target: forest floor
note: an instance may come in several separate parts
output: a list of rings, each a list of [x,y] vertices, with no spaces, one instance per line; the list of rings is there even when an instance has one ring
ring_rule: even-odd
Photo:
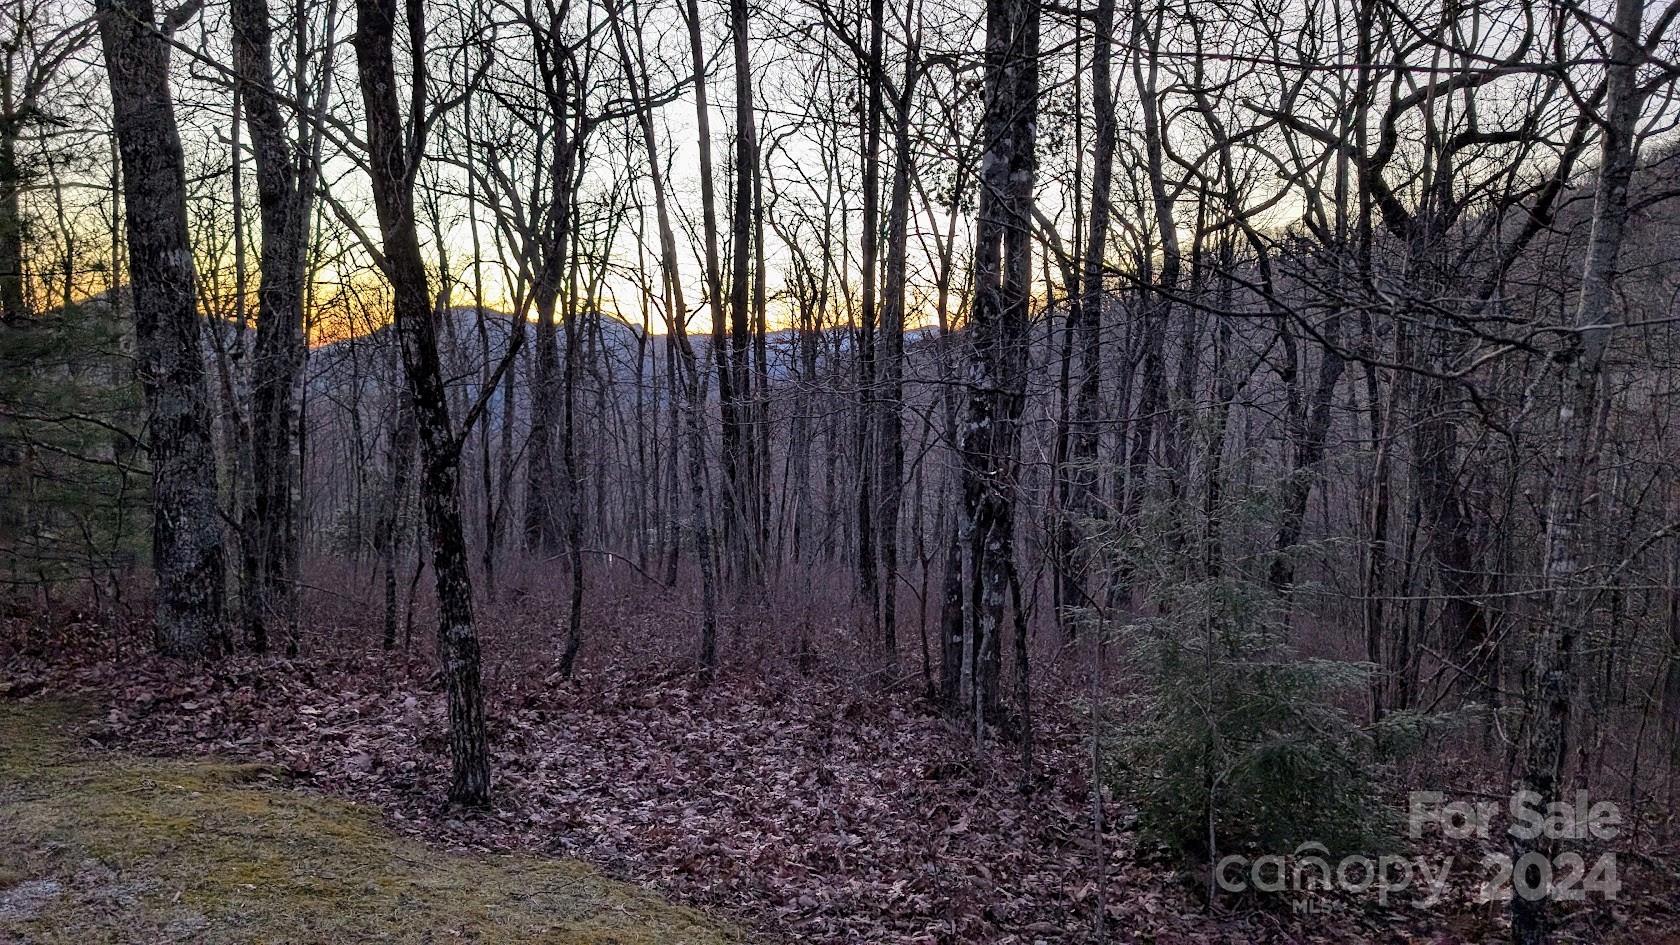
[[[601,647],[570,682],[494,657],[501,645],[487,640],[487,687],[496,802],[487,813],[446,809],[447,750],[441,681],[427,660],[356,646],[306,644],[304,659],[242,655],[195,667],[152,658],[137,637],[59,626],[50,645],[10,646],[0,625],[0,707],[77,699],[93,712],[77,739],[121,754],[29,767],[33,746],[11,709],[0,750],[32,774],[0,769],[0,791],[34,793],[24,837],[84,830],[98,806],[71,805],[50,795],[76,771],[110,776],[98,804],[170,803],[160,783],[239,794],[301,822],[350,818],[356,826],[313,851],[320,859],[273,862],[285,885],[349,882],[355,895],[378,896],[363,935],[294,936],[288,942],[378,939],[391,891],[354,886],[375,874],[437,890],[435,908],[460,895],[473,911],[455,922],[515,922],[479,927],[484,941],[639,941],[625,930],[588,926],[608,910],[710,942],[727,933],[579,870],[577,861],[739,926],[751,941],[858,945],[1132,943],[1395,943],[1439,945],[1506,940],[1504,905],[1476,902],[1477,874],[1434,904],[1351,895],[1316,900],[1309,911],[1251,898],[1207,908],[1199,893],[1207,877],[1185,876],[1142,839],[1122,799],[1107,798],[1105,833],[1092,831],[1089,745],[1079,692],[1041,691],[1031,772],[1010,740],[991,740],[978,752],[969,733],[904,688],[736,668],[706,687],[632,631],[630,660]],[[1564,941],[1662,943],[1680,908],[1671,871],[1648,857],[1624,861],[1623,899],[1570,912]],[[541,899],[509,907],[496,889],[545,890],[552,876],[590,876],[571,906],[593,938],[510,937],[508,931],[550,909]],[[81,883],[74,858],[60,857],[48,879],[0,875],[0,908],[40,915]],[[163,859],[141,895],[169,906],[147,919],[165,929],[176,917],[170,877],[193,861],[178,853]],[[217,880],[217,895],[247,896],[261,911],[263,879]],[[239,835],[213,820],[203,823],[221,845]],[[1434,758],[1435,775],[1463,783],[1452,762]],[[187,917],[212,915],[180,886]],[[46,755],[70,758],[68,743],[50,736]],[[1108,918],[1102,939],[1093,931],[1099,907]],[[655,930],[652,941],[680,943],[681,936]],[[629,905],[591,906],[622,894]]]
[[[286,789],[287,773],[271,766],[222,761],[142,758],[84,745],[87,719],[64,702],[0,703],[0,942],[51,943],[395,942],[526,942],[547,945],[724,945],[740,935],[692,910],[668,905],[638,886],[613,881],[578,862],[541,857],[448,852],[392,833],[374,811],[346,802]]]

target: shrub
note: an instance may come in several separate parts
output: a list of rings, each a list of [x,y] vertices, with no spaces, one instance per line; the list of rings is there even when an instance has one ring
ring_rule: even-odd
[[[1106,714],[1117,721],[1107,734],[1106,775],[1112,788],[1136,801],[1141,827],[1185,861],[1207,863],[1236,850],[1286,854],[1311,840],[1334,852],[1368,849],[1380,845],[1392,818],[1378,791],[1380,768],[1371,736],[1342,708],[1351,693],[1364,693],[1370,668],[1366,664],[1301,658],[1287,646],[1284,602],[1264,577],[1252,579],[1239,567],[1206,568],[1194,541],[1180,542],[1168,539],[1131,543],[1121,567],[1153,614],[1120,628],[1138,680],[1123,704]],[[1263,566],[1247,570],[1264,576]]]

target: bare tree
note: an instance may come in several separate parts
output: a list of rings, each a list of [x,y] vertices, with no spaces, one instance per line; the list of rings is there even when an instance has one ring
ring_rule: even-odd
[[[34,175],[19,151],[31,130],[63,121],[46,98],[58,89],[67,65],[91,40],[95,30],[92,19],[60,24],[52,0],[11,0],[0,9],[0,321],[16,320],[26,315],[24,252],[27,236],[21,204],[22,193]]]
[[[1093,46],[1090,75],[1094,137],[1090,199],[1078,297],[1069,300],[1069,329],[1078,345],[1079,381],[1068,426],[1067,451],[1062,487],[1057,559],[1061,563],[1059,597],[1064,609],[1087,605],[1086,564],[1080,545],[1085,529],[1082,521],[1096,513],[1097,452],[1100,442],[1097,414],[1101,401],[1104,289],[1111,211],[1112,177],[1117,134],[1115,116],[1113,64],[1115,10],[1113,0],[1099,0],[1090,15]],[[1064,614],[1064,630],[1072,629]]]
[[[262,238],[250,414],[252,487],[241,489],[249,504],[242,509],[243,617],[247,640],[259,651],[266,648],[270,623],[284,627],[291,650],[296,647],[298,534],[296,495],[299,485],[297,430],[297,390],[304,353],[304,305],[310,218],[316,184],[315,155],[319,132],[305,131],[294,148],[275,86],[271,19],[266,0],[235,0],[231,7],[238,92],[254,154]],[[316,112],[323,110],[331,75],[331,43],[313,105]],[[297,62],[299,92],[304,89],[305,61]],[[301,20],[293,29],[306,29]]]
[[[986,17],[984,138],[975,255],[975,289],[967,383],[968,401],[958,441],[963,463],[963,512],[959,528],[972,589],[964,648],[971,709],[977,728],[996,710],[1005,614],[1015,570],[1015,511],[1020,419],[1023,407],[1030,293],[1035,130],[1038,110],[1040,7],[1036,0],[988,0]]]
[[[1581,535],[1595,463],[1592,439],[1602,403],[1604,359],[1619,320],[1614,294],[1620,255],[1629,217],[1630,189],[1638,158],[1637,135],[1644,94],[1637,81],[1647,47],[1642,35],[1644,4],[1641,0],[1617,0],[1608,38],[1607,93],[1601,124],[1600,156],[1583,276],[1567,347],[1559,355],[1556,455],[1545,519],[1544,573],[1547,611],[1540,616],[1532,674],[1536,688],[1520,783],[1543,805],[1557,802],[1569,752],[1577,679],[1576,639],[1588,621],[1595,593],[1582,585],[1590,569]],[[1543,945],[1551,939],[1547,907],[1552,896],[1549,869],[1561,847],[1555,830],[1534,838],[1513,829],[1512,858],[1520,877],[1512,902],[1512,937],[1516,945]],[[1678,8],[1671,6],[1662,21],[1665,27]]]
[[[907,37],[902,81],[894,96],[893,153],[894,172],[888,203],[885,268],[880,321],[881,343],[879,347],[880,391],[874,396],[876,449],[879,455],[880,534],[879,541],[881,593],[880,618],[883,648],[890,663],[897,664],[897,597],[899,574],[899,532],[904,473],[903,411],[904,340],[906,324],[909,236],[913,167],[913,103],[921,66],[916,40]],[[905,11],[907,33],[915,10],[913,3]]]
[[[406,381],[419,435],[421,462],[420,494],[426,521],[440,613],[438,644],[447,689],[452,763],[450,802],[479,807],[489,802],[490,779],[480,667],[480,647],[473,620],[473,602],[460,504],[458,464],[461,440],[452,429],[438,349],[437,315],[429,294],[416,221],[413,185],[426,138],[426,75],[422,61],[416,64],[411,81],[411,105],[407,123],[401,113],[394,50],[399,11],[394,0],[358,0],[354,43],[366,122],[369,174],[382,236],[382,268],[394,291],[394,316]],[[418,0],[410,0],[406,10],[407,33],[413,55],[421,61],[426,51],[424,10]]]
[[[204,657],[226,646],[223,535],[218,513],[216,467],[191,246],[188,239],[184,158],[169,88],[170,34],[197,9],[195,4],[175,9],[160,23],[150,0],[101,0],[99,29],[110,81],[114,127],[121,161],[126,211],[126,232],[140,373],[147,403],[153,496],[152,548],[157,582],[154,625],[157,646],[165,655]]]

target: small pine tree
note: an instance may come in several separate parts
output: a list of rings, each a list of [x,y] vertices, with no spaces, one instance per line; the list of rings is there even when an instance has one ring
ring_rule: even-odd
[[[137,437],[141,414],[139,392],[125,344],[127,326],[105,299],[98,299],[36,316],[8,320],[0,329],[0,562],[14,587],[37,587],[44,591],[67,579],[93,578],[131,563],[145,551],[148,481]]]
[[[1221,581],[1178,585],[1164,614],[1125,628],[1147,676],[1118,717],[1133,720],[1117,731],[1114,777],[1136,795],[1145,828],[1191,860],[1217,856],[1221,850],[1256,848],[1286,852],[1311,839],[1333,850],[1358,848],[1371,839],[1370,826],[1377,821],[1370,740],[1333,700],[1340,691],[1358,691],[1365,676],[1358,665],[1293,658],[1281,644],[1255,585]]]
[[[1111,565],[1150,613],[1119,631],[1140,677],[1119,709],[1104,714],[1120,721],[1107,735],[1109,784],[1137,803],[1141,827],[1187,862],[1211,863],[1230,851],[1290,853],[1303,843],[1315,842],[1334,852],[1368,848],[1379,843],[1389,817],[1380,801],[1373,741],[1337,701],[1364,688],[1369,668],[1362,664],[1299,658],[1287,644],[1283,602],[1266,578],[1264,565],[1209,566],[1206,546],[1192,537],[1195,529],[1180,503],[1145,511],[1135,534],[1111,539]],[[1265,514],[1264,504],[1251,498],[1220,510],[1223,518]]]

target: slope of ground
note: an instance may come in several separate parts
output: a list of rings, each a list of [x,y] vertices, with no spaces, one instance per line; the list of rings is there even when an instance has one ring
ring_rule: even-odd
[[[36,767],[28,726],[0,729],[0,782],[35,784],[29,867],[0,880],[0,944],[21,914],[40,916],[89,884],[131,883],[161,911],[149,918],[151,937],[71,936],[73,941],[165,941],[179,918],[185,941],[216,941],[196,929],[212,916],[271,912],[293,929],[347,918],[296,904],[335,896],[361,925],[269,941],[377,941],[392,929],[390,909],[445,930],[432,941],[715,942],[640,898],[588,912],[626,887],[569,885],[576,867],[541,867],[543,856],[582,862],[710,915],[726,916],[756,942],[800,945],[1465,945],[1509,940],[1505,904],[1480,902],[1481,866],[1499,846],[1441,845],[1437,837],[1414,852],[1459,858],[1446,899],[1433,904],[1405,893],[1202,897],[1206,873],[1182,873],[1141,834],[1126,798],[1105,791],[1103,830],[1093,831],[1088,722],[1076,690],[1046,686],[1037,698],[1034,759],[1024,766],[1018,742],[994,736],[977,746],[971,733],[917,697],[912,686],[848,681],[840,671],[807,675],[743,658],[708,686],[700,685],[681,659],[683,622],[612,610],[618,634],[594,637],[579,677],[566,681],[512,655],[553,653],[555,640],[509,639],[523,623],[488,621],[485,689],[494,766],[493,808],[479,813],[447,809],[442,802],[449,774],[440,676],[424,653],[389,653],[354,643],[369,636],[361,624],[323,624],[303,657],[239,655],[212,663],[177,663],[150,656],[141,635],[0,621],[0,709],[17,699],[80,698],[97,707],[76,736],[127,753],[77,776],[117,778],[102,804],[165,803],[159,784],[189,784],[188,791],[271,791],[302,801],[306,811],[354,814],[355,834],[335,849],[302,848],[318,865],[283,896],[271,875],[204,879],[201,888],[170,877],[185,869],[195,884],[215,859],[194,853],[193,867],[167,862],[81,881],[74,850],[40,866],[41,838],[68,822],[96,841],[85,800],[60,789],[67,777],[37,770],[25,778],[8,769]],[[1648,823],[1623,861],[1619,900],[1594,899],[1566,912],[1560,943],[1655,945],[1680,916],[1680,872]],[[410,891],[441,883],[421,913],[360,883],[386,866],[424,857],[433,880],[402,878]],[[1457,754],[1437,750],[1420,761],[1426,787],[1481,784]],[[12,800],[0,790],[0,838],[21,835]],[[375,823],[411,839],[401,855],[372,851],[362,837],[395,844]],[[430,861],[437,847],[473,851],[474,858]],[[132,756],[208,758],[208,768]],[[353,806],[312,799],[283,785],[355,802]],[[265,868],[285,879],[292,853]],[[238,838],[237,830],[208,821],[210,834]],[[745,634],[728,641],[732,652],[750,654]]]
[[[127,648],[122,655],[51,663],[15,659],[0,680],[0,697],[76,693],[101,707],[86,736],[129,752],[162,756],[201,755],[259,765],[324,794],[354,799],[415,840],[498,854],[548,855],[587,862],[688,905],[730,917],[765,941],[842,945],[1077,945],[1095,941],[1093,915],[1106,913],[1110,941],[1176,945],[1365,942],[1395,921],[1393,914],[1352,911],[1305,936],[1265,911],[1209,915],[1172,868],[1142,853],[1123,805],[1111,802],[1101,848],[1108,895],[1098,899],[1098,846],[1091,840],[1088,753],[1073,719],[1042,712],[1029,794],[1016,745],[994,740],[978,753],[969,734],[901,693],[865,693],[819,678],[770,684],[732,674],[701,688],[689,674],[612,667],[569,681],[490,674],[490,733],[496,763],[493,810],[475,813],[443,808],[448,765],[442,692],[424,661],[349,649],[302,659],[238,656],[210,664],[175,664]]]
[[[550,945],[721,945],[737,936],[692,910],[669,906],[637,887],[610,880],[576,862],[534,857],[445,852],[392,833],[365,807],[287,789],[283,771],[267,766],[210,760],[148,759],[87,747],[81,715],[60,704],[0,703],[0,943],[165,943],[529,942]]]

